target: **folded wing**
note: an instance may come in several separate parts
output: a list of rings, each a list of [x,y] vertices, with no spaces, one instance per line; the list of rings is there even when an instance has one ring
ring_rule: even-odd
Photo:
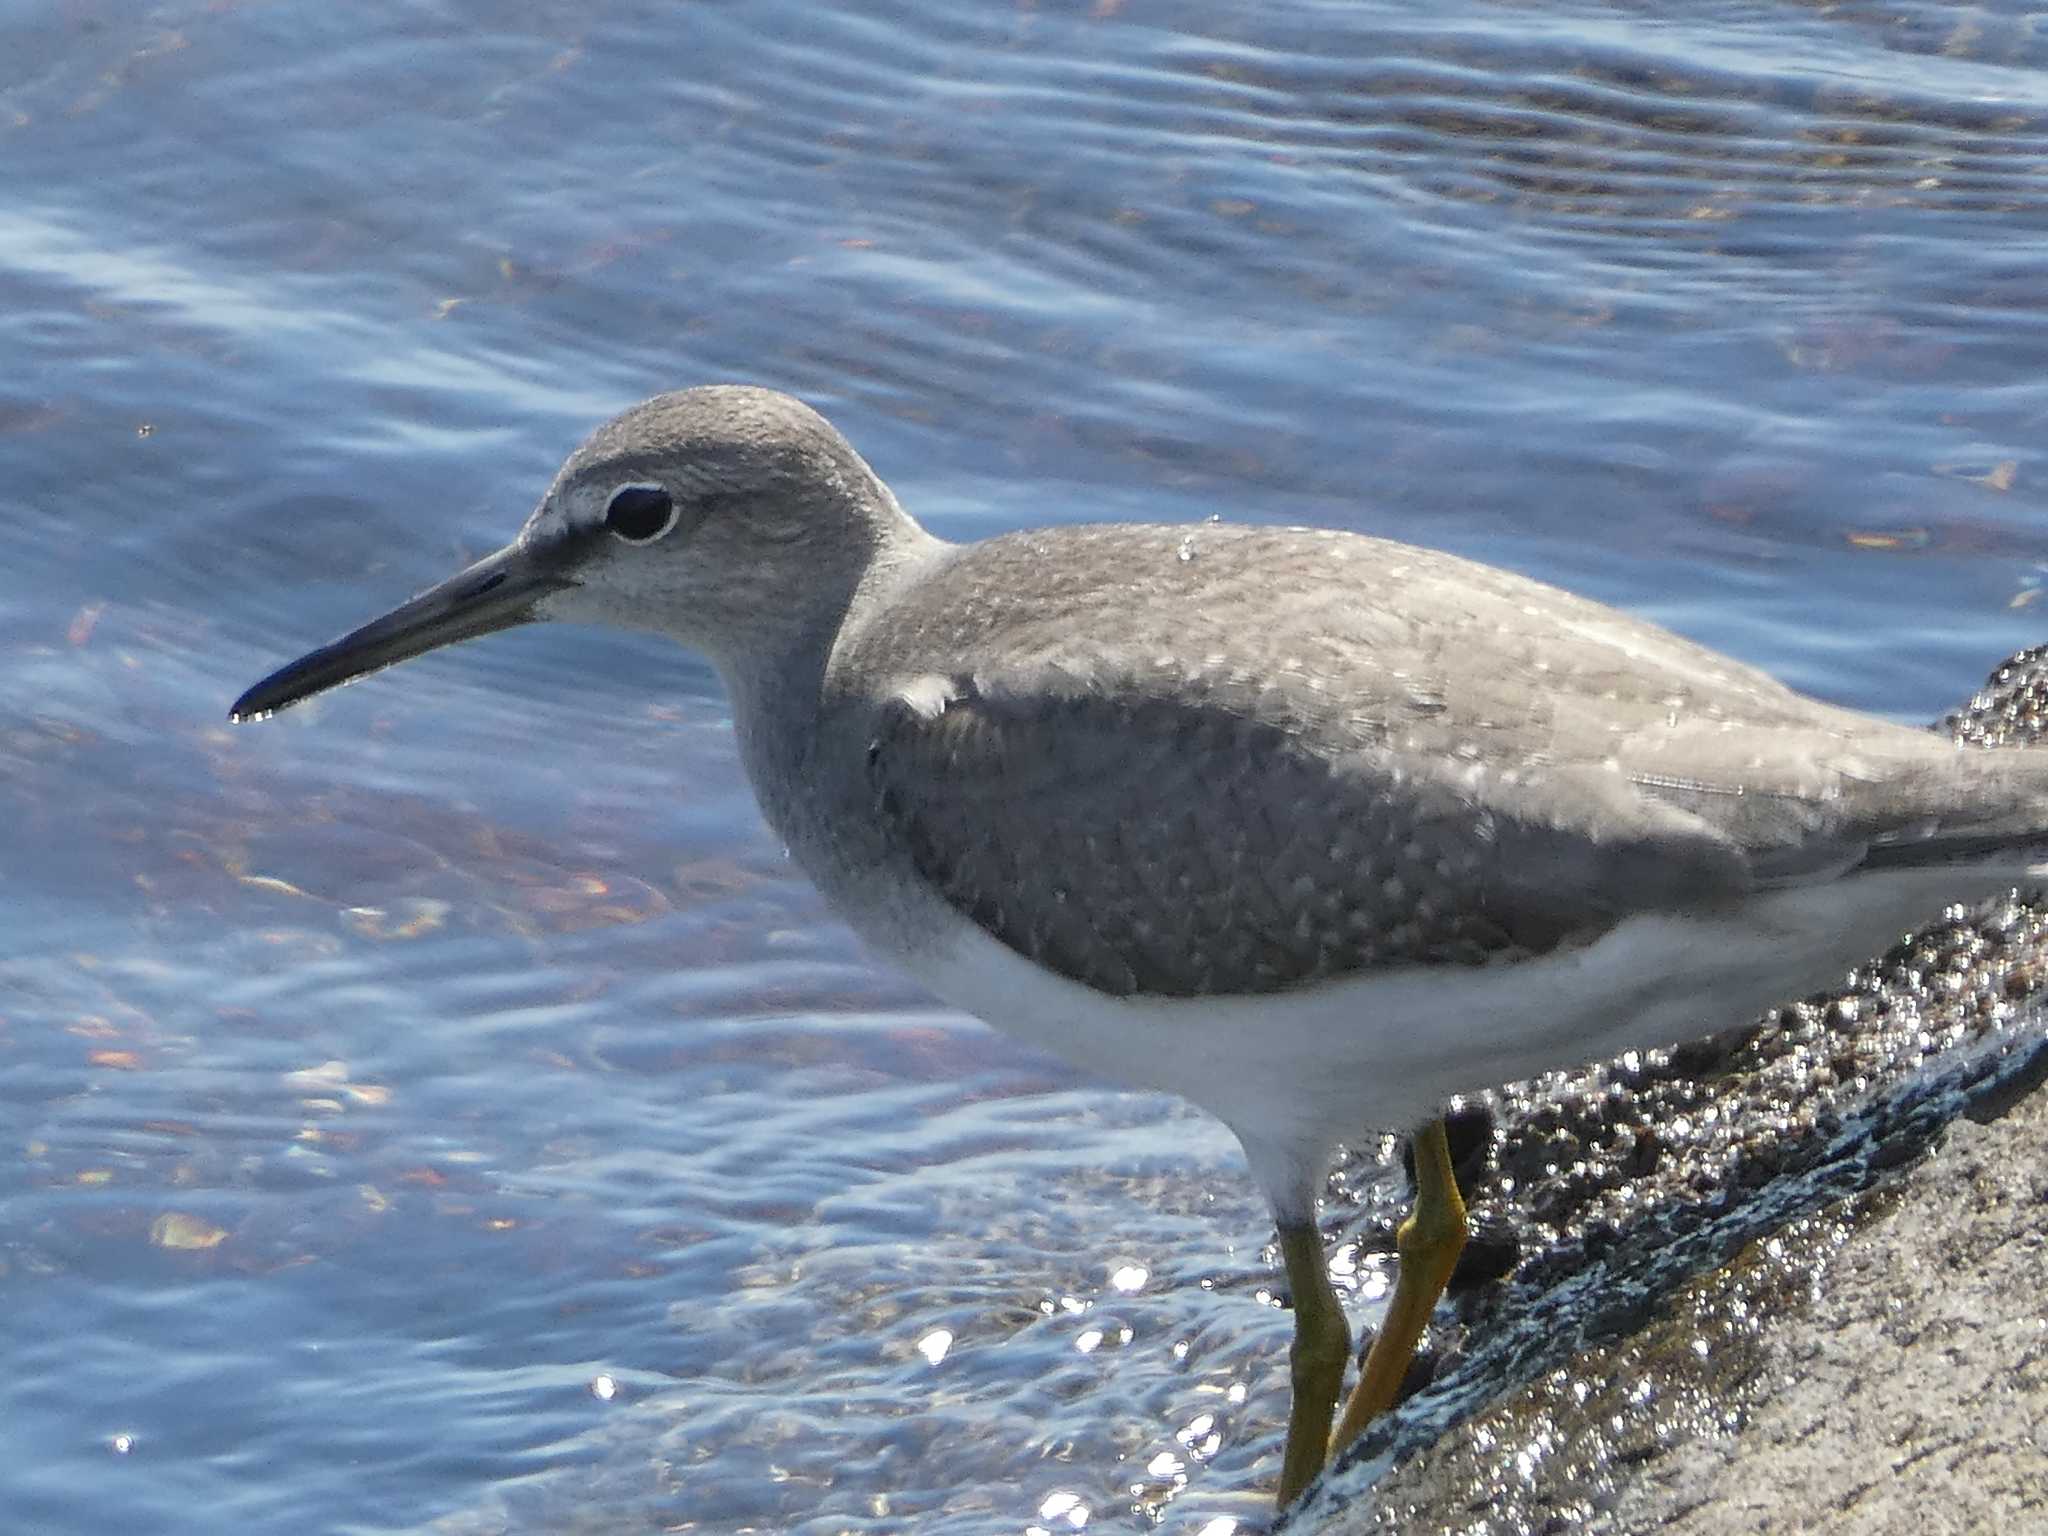
[[[1727,903],[1759,887],[1843,877],[1874,857],[1939,859],[1945,839],[2006,839],[2041,823],[2043,775],[2031,754],[1963,754],[1932,736],[1817,703],[1651,625],[1523,578],[1427,551],[1322,533],[1213,529],[1203,535],[1262,543],[1209,578],[1170,543],[1178,531],[1117,528],[991,541],[903,597],[881,645],[849,639],[845,675],[885,681],[835,699],[827,735],[864,764],[861,791],[897,857],[998,940],[1052,970],[1110,994],[1188,995],[1274,992],[1386,966],[1494,964],[1591,940],[1634,913]],[[1291,584],[1300,599],[1279,624],[1248,632],[1232,621],[1245,570]],[[1043,539],[1097,541],[1089,557],[1138,574],[1119,589],[1055,585],[1077,551],[1046,560]]]

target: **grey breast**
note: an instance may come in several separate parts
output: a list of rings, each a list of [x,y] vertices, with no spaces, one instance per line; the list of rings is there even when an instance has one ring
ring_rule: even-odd
[[[1953,751],[1931,736],[1807,700],[1760,673],[1636,619],[1522,577],[1439,553],[1330,531],[1122,526],[1021,533],[961,548],[846,632],[829,671],[818,749],[844,766],[890,857],[1014,951],[1111,995],[1264,993],[1387,966],[1497,963],[1587,940],[1633,912],[1732,901],[1761,884],[1838,876],[1875,845],[1927,834],[1958,808]],[[2009,805],[2037,790],[2010,786]]]

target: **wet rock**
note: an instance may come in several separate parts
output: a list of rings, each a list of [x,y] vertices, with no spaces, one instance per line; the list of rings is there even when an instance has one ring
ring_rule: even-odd
[[[1633,1335],[1583,1352],[1462,1423],[1379,1482],[1370,1497],[1338,1501],[1293,1528],[1332,1533],[1586,1533],[1590,1536],[1730,1536],[1791,1531],[1838,1536],[2048,1530],[2048,1326],[2039,1304],[2048,1247],[2048,1098],[2036,1093],[1987,1126],[1961,1118],[1904,1180],[1861,1193],[1746,1246],[1729,1262],[1663,1298]]]

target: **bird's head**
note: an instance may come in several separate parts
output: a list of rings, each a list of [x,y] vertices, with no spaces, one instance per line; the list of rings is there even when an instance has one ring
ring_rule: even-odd
[[[546,618],[595,623],[667,633],[721,664],[788,642],[801,633],[805,614],[834,624],[868,568],[892,541],[917,532],[887,489],[836,429],[809,406],[776,391],[746,386],[705,386],[653,397],[603,424],[572,453],[515,541],[384,615],[277,671],[243,695],[231,709],[234,720],[260,719],[307,697],[447,644]]]

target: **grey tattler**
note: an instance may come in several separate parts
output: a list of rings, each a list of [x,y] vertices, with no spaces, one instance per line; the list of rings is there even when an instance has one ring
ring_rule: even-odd
[[[664,633],[710,658],[731,694],[741,755],[765,816],[846,922],[944,999],[1105,1075],[1184,1094],[1231,1125],[1274,1211],[1295,1306],[1294,1400],[1278,1486],[1283,1505],[1392,1398],[1465,1235],[1438,1114],[1448,1096],[1630,1047],[1671,1043],[1745,1023],[1767,1006],[1826,984],[1950,902],[1983,900],[2038,879],[2048,835],[2048,757],[2027,749],[1988,753],[1798,695],[1760,671],[1572,593],[1448,554],[1343,532],[1220,525],[1069,527],[955,546],[925,533],[837,430],[794,398],[722,385],[665,394],[625,411],[576,448],[512,545],[248,690],[232,712],[247,721],[436,646],[538,619],[590,621]],[[1368,1129],[1415,1130],[1418,1192],[1393,1303],[1331,1438],[1350,1341],[1312,1218],[1334,1142]]]

